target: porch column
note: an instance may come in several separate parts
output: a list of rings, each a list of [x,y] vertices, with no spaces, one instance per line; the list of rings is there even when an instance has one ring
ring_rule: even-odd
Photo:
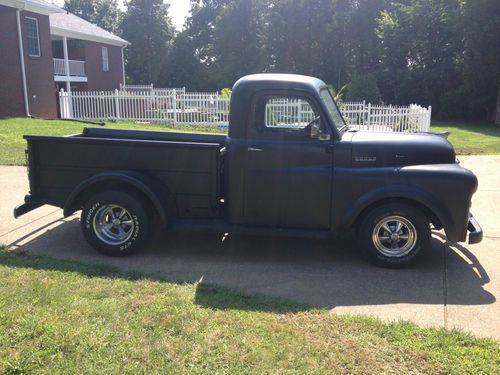
[[[71,92],[70,79],[69,63],[68,54],[67,41],[67,37],[63,35],[63,50],[65,67],[66,79],[66,90],[68,93]]]

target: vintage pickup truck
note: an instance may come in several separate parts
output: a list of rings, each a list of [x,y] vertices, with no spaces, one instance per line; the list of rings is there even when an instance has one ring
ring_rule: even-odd
[[[396,267],[411,263],[431,239],[431,228],[444,230],[449,241],[465,241],[468,235],[470,244],[482,241],[482,230],[470,213],[471,198],[477,187],[477,176],[459,165],[452,146],[445,137],[433,134],[376,133],[352,130],[347,126],[325,83],[313,77],[279,74],[258,74],[244,77],[236,82],[232,92],[228,135],[116,130],[101,128],[87,128],[80,134],[62,137],[26,135],[30,192],[25,198],[25,203],[14,209],[16,218],[46,203],[63,208],[66,217],[81,209],[81,226],[84,236],[93,247],[105,254],[115,256],[127,255],[140,248],[150,236],[153,220],[158,219],[168,230],[211,231],[223,233],[323,237],[351,236],[373,261],[381,266]]]

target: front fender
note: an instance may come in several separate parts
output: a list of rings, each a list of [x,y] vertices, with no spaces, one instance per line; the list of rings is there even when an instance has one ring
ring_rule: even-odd
[[[415,187],[401,184],[394,184],[377,188],[366,193],[353,202],[342,219],[342,225],[346,228],[351,227],[362,212],[371,205],[384,200],[391,199],[401,199],[418,203],[424,206],[436,215],[447,232],[455,233],[456,229],[449,210],[443,205],[439,199],[429,192]]]
[[[128,186],[139,191],[148,198],[158,213],[163,224],[167,225],[167,214],[172,200],[171,195],[167,188],[162,183],[151,177],[143,173],[129,170],[115,170],[99,173],[83,181],[75,187],[68,197],[64,205],[63,212],[65,217],[69,216],[80,208],[84,204],[83,200],[86,193],[91,189],[95,189],[99,190],[98,184],[116,184]]]

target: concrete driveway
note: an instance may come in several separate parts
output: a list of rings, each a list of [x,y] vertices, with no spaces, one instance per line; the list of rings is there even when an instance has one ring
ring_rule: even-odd
[[[473,202],[473,211],[485,233],[484,242],[474,245],[447,244],[440,233],[435,233],[431,246],[411,269],[391,270],[372,267],[347,246],[335,245],[328,241],[245,237],[222,237],[214,235],[190,234],[158,234],[148,247],[135,256],[119,259],[102,257],[88,246],[81,235],[77,215],[62,220],[61,210],[46,206],[32,212],[17,220],[12,217],[12,207],[22,202],[24,194],[28,191],[26,172],[24,167],[0,167],[1,188],[0,227],[0,242],[19,250],[64,259],[111,265],[127,271],[137,271],[179,282],[194,282],[203,279],[207,283],[226,286],[248,293],[258,293],[300,301],[312,306],[330,309],[333,313],[366,314],[389,320],[409,320],[421,325],[450,328],[457,327],[481,336],[500,337],[500,311],[497,299],[500,288],[500,156],[461,156],[462,165],[474,171],[479,177],[480,185]]]

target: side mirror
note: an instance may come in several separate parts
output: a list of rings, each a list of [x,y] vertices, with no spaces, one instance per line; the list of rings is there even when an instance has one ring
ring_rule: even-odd
[[[328,133],[326,133],[320,130],[320,132],[318,138],[321,141],[329,141],[331,139],[331,135]]]
[[[310,131],[310,137],[314,139],[319,138],[320,132],[321,132],[319,124],[316,122],[315,122],[311,124]]]
[[[331,135],[327,133],[322,131],[319,124],[317,123],[312,123],[310,129],[310,137],[314,139],[317,139],[321,141],[328,141],[331,139]]]

